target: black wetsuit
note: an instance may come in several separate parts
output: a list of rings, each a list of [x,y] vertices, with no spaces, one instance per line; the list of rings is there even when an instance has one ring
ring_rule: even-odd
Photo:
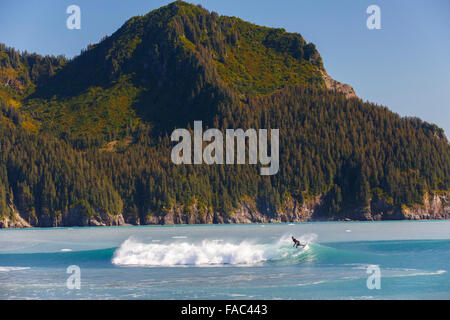
[[[292,238],[292,239],[294,243],[293,247],[298,248],[298,246],[302,245],[300,243],[300,241],[299,241],[293,237]]]

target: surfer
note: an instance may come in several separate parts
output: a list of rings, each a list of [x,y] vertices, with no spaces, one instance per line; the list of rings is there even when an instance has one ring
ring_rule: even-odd
[[[304,247],[305,246],[301,244],[299,240],[295,239],[292,235],[292,239],[294,243],[293,247],[298,248],[300,246]]]

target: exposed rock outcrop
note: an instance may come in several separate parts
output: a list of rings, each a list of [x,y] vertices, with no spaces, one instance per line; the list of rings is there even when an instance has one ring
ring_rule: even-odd
[[[380,199],[373,199],[367,207],[344,210],[338,215],[331,216],[323,213],[323,198],[320,196],[301,202],[294,199],[290,199],[284,203],[283,207],[278,211],[274,212],[267,208],[258,208],[254,201],[250,200],[246,200],[242,201],[241,206],[229,215],[223,215],[217,212],[201,211],[194,204],[186,213],[182,206],[175,206],[163,213],[155,213],[146,217],[142,224],[158,224],[162,225],[183,224],[240,223],[273,223],[319,221],[369,221],[392,220],[450,219],[450,193],[430,195],[428,194],[424,195],[423,205],[417,205],[410,207],[405,207],[397,208],[388,202]]]
[[[62,227],[85,226],[115,226],[126,225],[122,215],[112,215],[105,212],[97,212],[97,215],[91,217],[84,214],[82,209],[80,206],[76,206],[61,214],[41,214],[38,218],[26,213],[18,211],[15,206],[11,206],[13,214],[8,217],[0,217],[0,228],[18,228],[41,227]]]
[[[434,194],[435,195],[426,194],[424,198],[424,205],[422,206],[417,205],[410,207],[403,207],[402,212],[404,219],[412,220],[435,219],[450,219],[450,193],[438,195]]]
[[[126,224],[122,215],[112,215],[102,211],[98,212],[96,216],[90,217],[85,215],[79,206],[77,206],[69,210],[64,213],[61,218],[61,226],[118,226]]]
[[[0,228],[27,228],[31,227],[30,223],[25,220],[20,214],[13,202],[10,198],[8,206],[10,210],[10,214],[9,215],[4,217],[0,217]]]
[[[0,229],[3,228],[29,228],[32,226],[29,224],[22,218],[18,215],[15,214],[11,217],[6,217],[0,218]]]
[[[358,98],[354,90],[350,85],[339,82],[335,80],[324,71],[321,71],[325,84],[327,88],[327,89],[339,92],[344,94],[348,99],[351,98]]]

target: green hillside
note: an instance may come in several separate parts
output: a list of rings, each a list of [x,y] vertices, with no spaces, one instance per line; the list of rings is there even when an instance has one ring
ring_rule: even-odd
[[[65,68],[26,99],[24,108],[29,112],[38,112],[42,127],[52,132],[64,132],[76,135],[99,135],[122,131],[142,118],[153,124],[172,128],[175,123],[181,124],[192,113],[192,109],[203,108],[198,112],[215,112],[220,97],[213,97],[232,93],[252,96],[267,94],[281,88],[297,85],[324,86],[319,70],[323,68],[321,59],[313,44],[307,44],[299,34],[288,33],[283,30],[257,26],[239,19],[222,16],[183,2],[176,2],[146,15],[130,19],[116,32],[69,62]],[[171,110],[170,119],[162,119],[167,108]],[[179,115],[179,121],[173,118],[174,113]]]

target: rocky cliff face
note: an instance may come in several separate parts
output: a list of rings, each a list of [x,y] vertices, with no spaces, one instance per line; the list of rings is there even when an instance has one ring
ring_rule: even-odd
[[[195,205],[190,208],[187,214],[182,206],[175,206],[164,213],[156,213],[147,217],[145,221],[127,221],[132,224],[158,224],[162,225],[183,224],[207,224],[216,223],[220,224],[237,223],[273,223],[296,222],[319,221],[368,221],[391,220],[450,219],[450,192],[448,193],[431,195],[427,194],[424,197],[424,204],[411,207],[396,208],[391,204],[385,201],[377,199],[371,201],[368,207],[349,210],[344,210],[341,214],[333,216],[328,216],[324,214],[322,209],[323,199],[319,196],[301,203],[293,199],[289,199],[279,211],[275,212],[259,208],[253,201],[249,200],[242,201],[242,206],[229,215],[221,215],[220,213],[207,211],[202,213]]]
[[[404,206],[400,208],[396,208],[392,204],[380,199],[373,199],[367,207],[345,210],[339,214],[331,216],[324,214],[323,209],[323,199],[319,196],[302,203],[292,199],[286,202],[281,210],[273,214],[262,213],[254,206],[245,203],[228,218],[224,219],[224,223],[270,223],[293,222],[320,221],[370,221],[393,220],[437,220],[450,218],[450,192],[438,194],[425,194],[422,205],[416,205],[409,207]]]
[[[321,71],[323,79],[328,90],[336,91],[344,94],[348,99],[353,98],[358,98],[354,90],[350,85],[339,82],[335,80],[324,71]]]
[[[18,228],[41,227],[57,227],[90,226],[115,226],[126,225],[122,215],[112,215],[105,212],[98,212],[97,216],[91,217],[85,215],[79,206],[74,207],[60,215],[54,216],[46,215],[42,215],[38,218],[34,216],[19,211],[15,206],[11,206],[13,214],[9,217],[0,217],[0,228]]]
[[[402,213],[404,218],[410,220],[435,219],[450,219],[450,192],[445,194],[435,195],[426,194],[424,198],[424,206],[415,206],[408,208],[409,207],[402,208]]]
[[[0,219],[0,228],[54,227],[89,226],[119,226],[127,224],[136,225],[162,225],[195,224],[272,223],[320,221],[370,221],[393,220],[429,220],[450,219],[450,192],[438,194],[426,194],[423,201],[423,205],[416,205],[409,207],[396,208],[392,204],[380,199],[370,201],[368,207],[345,210],[338,215],[331,216],[323,214],[322,205],[322,197],[318,196],[302,203],[294,199],[289,199],[279,211],[274,212],[268,209],[261,209],[251,200],[244,200],[241,206],[229,215],[199,209],[195,204],[187,210],[182,206],[176,205],[164,212],[159,212],[148,216],[142,221],[138,219],[125,221],[122,215],[112,215],[100,211],[96,217],[85,216],[78,206],[60,215],[57,219],[52,219],[48,216],[41,216],[39,220],[25,217],[15,209],[13,217]]]

